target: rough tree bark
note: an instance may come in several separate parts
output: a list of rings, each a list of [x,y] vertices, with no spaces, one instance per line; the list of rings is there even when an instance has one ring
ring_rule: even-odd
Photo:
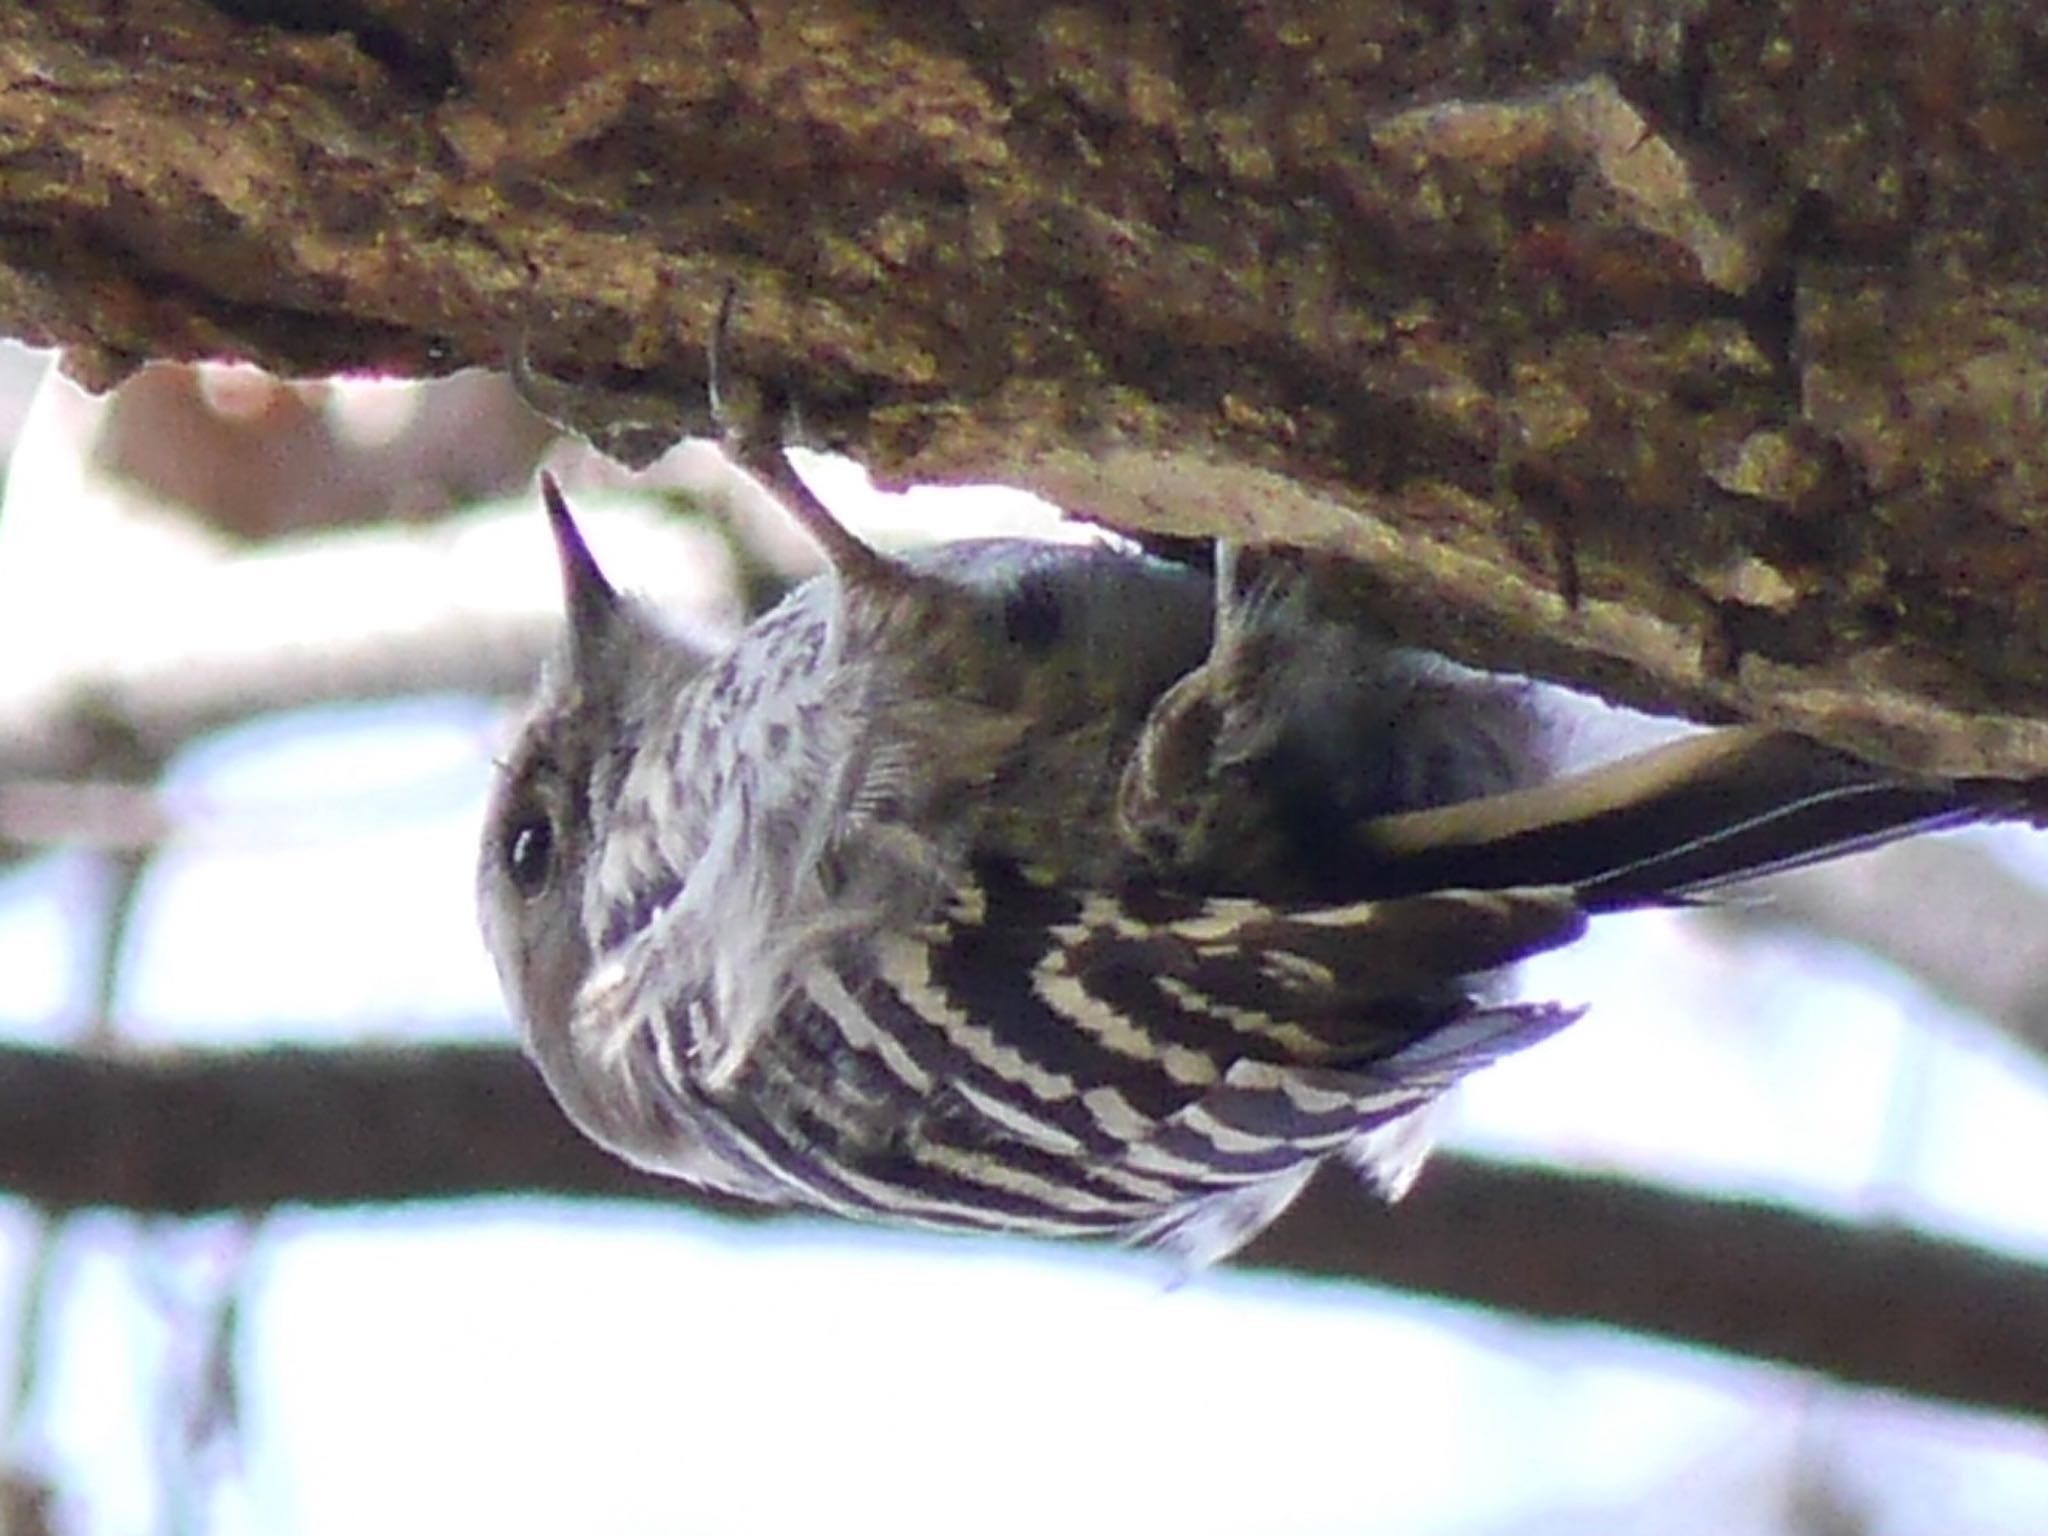
[[[2048,15],[2025,0],[1938,9],[1909,0],[1611,0],[1554,6],[1260,3],[875,6],[835,0],[594,7],[551,0],[384,0],[318,8],[279,0],[84,0],[0,16],[0,328],[72,347],[73,373],[104,386],[147,357],[240,355],[286,373],[355,368],[425,375],[512,357],[579,387],[559,407],[633,453],[700,419],[705,333],[726,283],[742,286],[741,368],[800,402],[807,429],[896,478],[1001,478],[1132,529],[1273,538],[1356,561],[1359,587],[1402,631],[1479,662],[1556,674],[1647,705],[1775,719],[1911,766],[2033,774],[2047,765],[2041,515],[2048,123],[2036,89]]]

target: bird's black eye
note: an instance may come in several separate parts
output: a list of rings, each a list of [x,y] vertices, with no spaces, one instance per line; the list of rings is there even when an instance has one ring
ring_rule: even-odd
[[[524,811],[509,827],[503,844],[505,868],[514,887],[522,896],[530,899],[539,895],[548,885],[554,865],[555,842],[553,828],[547,815],[537,808]]]

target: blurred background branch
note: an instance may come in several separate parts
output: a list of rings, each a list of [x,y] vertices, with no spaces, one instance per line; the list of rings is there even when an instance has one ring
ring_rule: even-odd
[[[1778,934],[1799,930],[1880,956],[1932,995],[1997,1027],[2044,1058],[2048,1058],[2048,892],[1974,840],[1920,839],[1857,858],[1778,878],[1759,888],[1758,898],[1713,909],[1711,919],[1735,935]]]
[[[1324,1180],[1239,1262],[1327,1278],[1371,1281],[1556,1321],[1609,1324],[1813,1370],[1838,1380],[2024,1413],[2048,1413],[2048,1268],[1888,1225],[1858,1226],[1773,1206],[1615,1180],[1447,1156],[1400,1207],[1385,1211],[1343,1174]],[[753,1214],[626,1168],[573,1133],[522,1058],[502,1047],[364,1047],[342,1050],[194,1051],[101,1057],[0,1046],[0,1185],[49,1208],[109,1206],[144,1214],[189,1215],[526,1193],[708,1205],[729,1215]]]

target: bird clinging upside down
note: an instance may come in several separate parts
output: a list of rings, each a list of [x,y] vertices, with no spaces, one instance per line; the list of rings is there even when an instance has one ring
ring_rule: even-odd
[[[485,931],[528,1048],[565,1111],[594,1139],[636,1164],[748,1199],[925,1225],[1155,1239],[1200,1262],[1230,1252],[1278,1214],[1324,1161],[1346,1159],[1391,1197],[1406,1187],[1427,1148],[1423,1113],[1457,1079],[1570,1023],[1572,1009],[1505,999],[1503,968],[1572,939],[1601,911],[1683,898],[1750,875],[1997,812],[1983,786],[1890,777],[1801,737],[1747,728],[1699,735],[1583,774],[1559,777],[1534,692],[1317,614],[1306,569],[1287,557],[1224,549],[1214,578],[1124,549],[988,540],[889,557],[848,534],[796,476],[773,437],[728,429],[727,451],[817,538],[832,566],[759,620],[722,657],[704,658],[601,573],[552,480],[544,488],[566,588],[569,634],[495,787],[478,874]]]

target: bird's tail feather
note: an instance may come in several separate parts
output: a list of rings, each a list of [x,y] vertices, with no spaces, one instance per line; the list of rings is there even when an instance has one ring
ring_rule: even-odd
[[[1360,851],[1386,895],[1443,887],[1488,889],[1531,884],[1570,886],[1593,912],[1686,898],[1732,883],[1805,865],[1908,835],[2013,814],[1995,782],[1907,779],[1885,773],[1802,736],[1754,728],[1737,728],[1691,737],[1527,790],[1374,820],[1359,828]]]

